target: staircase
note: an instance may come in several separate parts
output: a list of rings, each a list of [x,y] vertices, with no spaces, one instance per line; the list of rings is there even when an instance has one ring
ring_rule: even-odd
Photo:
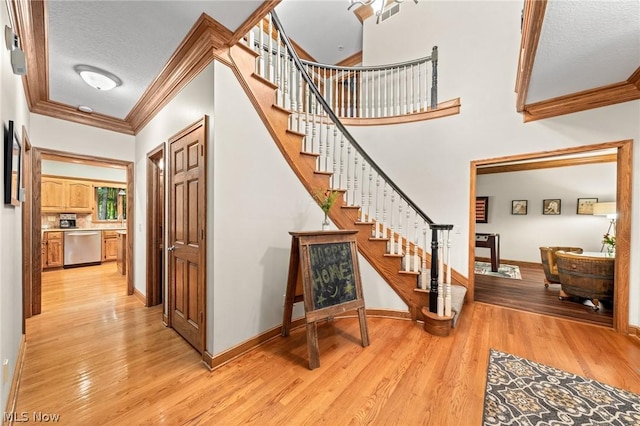
[[[326,102],[298,59],[285,35],[278,30],[280,26],[275,15],[269,16],[240,43],[229,48],[227,60],[287,162],[311,195],[330,188],[344,193],[329,211],[329,217],[339,229],[358,229],[357,242],[359,251],[407,305],[412,320],[424,320],[423,308],[434,304],[437,283],[431,270],[431,257],[429,250],[449,251],[450,243],[447,233],[442,232],[436,243],[427,239],[428,232],[434,224],[384,173],[367,155],[348,132]],[[440,280],[447,274],[452,284],[449,289],[454,325],[462,308],[466,291],[466,278],[451,269],[439,264]]]

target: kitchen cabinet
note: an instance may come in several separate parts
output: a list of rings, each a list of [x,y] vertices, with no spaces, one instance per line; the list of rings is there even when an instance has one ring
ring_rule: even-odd
[[[93,192],[93,183],[90,181],[43,176],[41,180],[41,207],[43,212],[67,212],[90,213],[93,208],[94,199]]]
[[[48,232],[44,232],[43,237],[44,244],[43,251],[43,262],[43,269],[58,267],[63,267],[63,257],[64,253],[63,248],[63,232],[59,231],[50,231]]]
[[[116,260],[117,256],[118,247],[118,243],[116,231],[112,230],[102,230],[102,237],[103,240],[102,245],[102,261],[109,261]]]

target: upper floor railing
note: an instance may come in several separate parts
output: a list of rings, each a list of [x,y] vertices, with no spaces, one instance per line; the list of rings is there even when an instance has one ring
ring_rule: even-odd
[[[312,79],[337,116],[341,118],[379,118],[424,112],[437,107],[437,74],[438,48],[434,45],[430,56],[410,61],[390,65],[346,67],[327,65],[309,61],[301,60]]]

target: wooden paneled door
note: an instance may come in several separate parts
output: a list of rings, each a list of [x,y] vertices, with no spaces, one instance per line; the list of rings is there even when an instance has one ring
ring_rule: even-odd
[[[205,266],[206,168],[205,156],[206,138],[206,117],[169,139],[170,153],[167,174],[169,181],[168,261],[169,265],[169,325],[175,330],[203,355],[205,348]]]

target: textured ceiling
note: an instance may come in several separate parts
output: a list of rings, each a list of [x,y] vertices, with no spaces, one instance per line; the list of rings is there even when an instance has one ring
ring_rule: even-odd
[[[206,13],[233,31],[246,20],[263,1],[86,1],[51,0],[47,3],[49,16],[48,38],[49,42],[49,96],[51,100],[75,107],[85,105],[100,113],[124,119],[146,89],[159,73],[201,14]],[[104,69],[119,77],[124,82],[121,86],[106,92],[97,91],[84,83],[74,69],[76,64],[85,64]]]
[[[527,99],[527,103],[531,103],[627,80],[640,64],[640,2],[636,0],[629,1],[621,0],[612,1],[563,0],[548,2],[532,73]]]
[[[284,0],[274,9],[287,33],[291,38],[317,61],[326,64],[335,64],[350,56],[362,50],[362,25],[352,10],[348,11],[349,2],[345,0]],[[301,15],[307,19],[300,19]]]

